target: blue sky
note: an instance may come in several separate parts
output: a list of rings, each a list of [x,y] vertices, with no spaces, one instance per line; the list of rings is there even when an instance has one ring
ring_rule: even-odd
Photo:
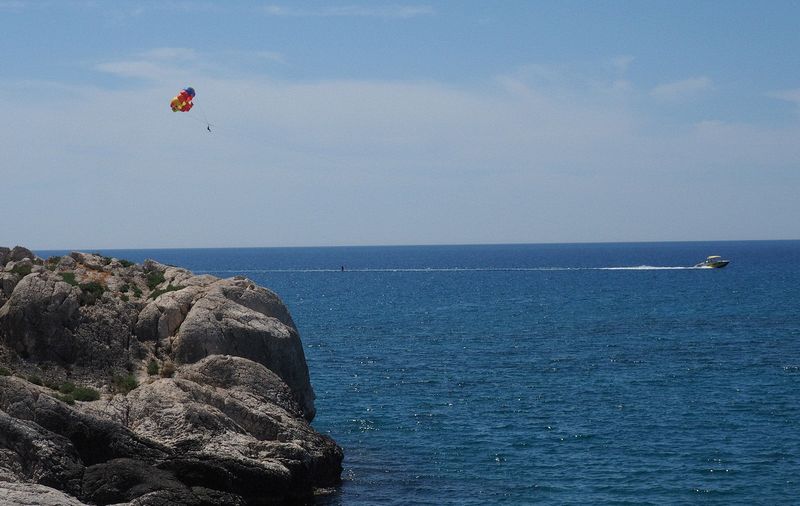
[[[272,2],[0,0],[0,182],[0,244],[23,244],[33,248],[116,248],[775,239],[800,239],[800,51],[800,2],[482,2]],[[196,108],[186,114],[170,112],[168,102],[185,85],[197,89]]]

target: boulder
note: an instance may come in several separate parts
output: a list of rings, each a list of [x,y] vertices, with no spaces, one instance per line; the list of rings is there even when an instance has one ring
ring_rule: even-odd
[[[139,267],[92,254],[74,253],[41,267],[28,256],[5,264],[32,265],[29,275],[11,271],[0,274],[0,366],[6,376],[0,376],[0,503],[27,504],[231,505],[309,503],[318,488],[330,489],[341,481],[343,450],[330,438],[317,432],[308,424],[314,415],[314,396],[299,334],[286,306],[276,294],[241,277],[221,279],[150,261]],[[92,390],[103,399],[93,402],[81,400]]]
[[[228,354],[247,358],[263,365],[275,373],[292,389],[308,420],[312,420],[315,413],[313,401],[315,396],[311,386],[303,349],[298,333],[282,301],[272,292],[256,286],[246,278],[217,281],[196,297],[194,303],[179,328],[172,345],[174,359],[180,363],[193,363],[207,356],[217,354]]]
[[[143,384],[124,396],[118,395],[108,402],[64,404],[46,389],[14,377],[0,377],[0,446],[13,455],[1,469],[16,469],[8,479],[55,487],[87,503],[106,504],[140,500],[139,504],[155,504],[167,496],[173,504],[215,504],[209,500],[224,498],[226,504],[262,504],[266,497],[273,503],[309,501],[315,489],[337,485],[341,473],[342,451],[331,439],[311,429],[287,384],[262,365],[240,357],[213,356],[180,368],[174,377]]]
[[[14,377],[0,377],[0,387],[3,391],[0,397],[0,409],[19,423],[23,421],[31,423],[40,432],[31,435],[30,439],[34,442],[51,439],[55,441],[51,446],[61,452],[65,452],[82,465],[90,465],[115,458],[134,457],[141,461],[150,463],[164,458],[168,453],[168,449],[157,442],[140,436],[130,430],[126,424],[103,417],[96,416],[96,412],[82,410],[80,405],[71,406],[56,398],[54,393],[43,387],[36,386]],[[49,468],[58,467],[48,463]]]
[[[57,267],[61,270],[69,270],[74,269],[77,263],[73,257],[69,256],[62,256],[57,263]]]
[[[83,469],[78,455],[69,439],[53,433],[34,422],[14,417],[0,409],[0,447],[11,450],[16,458],[17,475],[15,478],[57,488],[74,495],[80,492],[80,482]]]
[[[14,288],[21,278],[22,277],[18,274],[10,272],[0,272],[0,292],[1,296],[5,296],[6,300],[10,296]]]
[[[66,283],[58,276],[48,271],[26,275],[15,285],[12,293],[0,310],[0,343],[5,344],[22,357],[40,361],[47,360],[63,363],[69,363],[75,360],[74,332],[79,320],[79,310],[80,290]]]
[[[146,341],[163,339],[170,336],[174,336],[191,308],[195,299],[202,291],[200,287],[192,286],[184,289],[164,293],[146,306],[139,314],[135,328],[135,332],[138,338]]]
[[[175,478],[174,474],[143,463],[139,460],[126,458],[110,459],[110,460],[87,467],[84,472],[82,496],[85,500],[97,504],[110,504],[127,502],[149,493],[157,491],[163,491],[187,495],[191,494],[188,487]]]
[[[57,489],[33,483],[25,483],[4,481],[0,479],[0,497],[2,497],[2,504],[6,506],[86,506],[86,504],[71,496]]]
[[[96,254],[90,254],[79,252],[72,252],[69,256],[77,263],[88,269],[100,271],[111,261],[109,259],[107,262],[106,258]]]
[[[110,296],[106,293],[99,301],[79,308],[80,319],[77,326],[73,332],[74,344],[76,351],[72,364],[79,367],[81,371],[86,371],[89,377],[105,374],[106,378],[112,376],[114,372],[127,369],[128,365],[142,359],[148,352],[145,347],[132,333],[137,320],[137,309],[135,305],[123,302]]]
[[[30,250],[21,246],[16,246],[10,251],[8,260],[15,261],[19,261],[25,259],[29,259],[32,261],[37,258]]]
[[[24,258],[19,260],[14,260],[7,262],[4,271],[9,272],[31,272],[34,265],[32,260],[28,258]]]

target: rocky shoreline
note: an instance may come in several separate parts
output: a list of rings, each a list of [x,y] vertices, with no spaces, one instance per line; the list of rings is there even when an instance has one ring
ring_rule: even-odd
[[[74,252],[67,256],[42,259],[20,246],[0,249],[0,495],[7,504],[78,505],[82,504],[185,505],[310,503],[319,491],[339,485],[343,452],[330,437],[317,433],[309,424],[315,415],[314,395],[299,335],[286,307],[277,295],[243,277],[221,279],[148,260],[141,265],[100,255]]]

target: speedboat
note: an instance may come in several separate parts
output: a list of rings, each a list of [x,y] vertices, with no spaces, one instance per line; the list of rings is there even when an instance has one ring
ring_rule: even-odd
[[[728,265],[730,261],[722,259],[720,256],[714,255],[708,256],[706,260],[695,265],[694,268],[722,268]]]

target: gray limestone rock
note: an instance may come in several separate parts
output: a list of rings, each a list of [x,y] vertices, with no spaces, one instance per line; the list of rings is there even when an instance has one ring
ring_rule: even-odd
[[[25,259],[35,260],[36,256],[28,249],[21,246],[16,246],[9,252],[9,260],[14,261],[19,261]]]
[[[202,288],[195,286],[191,286],[184,289],[164,293],[148,304],[139,314],[135,332],[139,339],[146,340],[159,340],[170,336],[174,336],[194,303],[194,299],[202,292]]]
[[[0,291],[7,299],[11,294],[14,288],[21,278],[22,277],[18,274],[10,272],[0,272]]]
[[[3,506],[87,506],[86,503],[80,501],[74,497],[54,488],[32,483],[3,481],[0,477],[0,495]]]
[[[286,307],[277,295],[243,278],[220,279],[149,261],[140,266],[92,254],[75,253],[41,266],[18,249],[21,260],[10,260],[12,250],[0,250],[14,265],[31,265],[31,274],[0,273],[0,368],[17,376],[0,376],[0,492],[20,504],[237,505],[310,501],[315,489],[335,487],[340,481],[343,452],[332,439],[316,432],[309,424],[314,415],[314,396],[299,335]],[[82,401],[87,390],[102,398],[94,402]]]
[[[58,488],[74,495],[80,491],[80,480],[83,469],[78,454],[69,439],[52,432],[33,421],[23,418],[18,418],[6,411],[9,407],[1,406],[5,409],[0,410],[0,447],[11,451],[16,455],[18,469],[15,478]]]
[[[48,271],[25,276],[16,284],[8,300],[0,309],[0,343],[10,347],[24,359],[49,360],[64,363],[72,362],[75,358],[74,331],[79,320],[79,310],[80,290],[66,283],[58,276]]]
[[[313,402],[315,396],[310,382],[304,354],[298,333],[285,307],[275,294],[262,288],[258,288],[246,279],[220,280],[209,286],[202,296],[198,296],[181,325],[172,343],[175,360],[180,363],[192,363],[212,354],[228,354],[247,358],[265,366],[279,376],[294,392],[307,418],[313,419],[315,412]]]
[[[23,259],[9,261],[6,265],[4,270],[7,272],[18,272],[24,270],[31,271],[33,267],[33,261],[29,258],[21,258]]]
[[[74,259],[76,263],[80,264],[91,270],[102,271],[109,262],[106,261],[104,257],[94,254],[90,254],[79,252],[70,252],[70,257]]]
[[[69,270],[74,268],[78,264],[73,257],[69,256],[62,256],[57,263],[57,267],[62,270]]]
[[[0,269],[3,269],[2,268],[10,258],[10,254],[11,250],[7,247],[0,247]]]
[[[188,487],[179,481],[172,472],[166,471],[153,466],[145,464],[139,460],[127,458],[117,458],[86,467],[83,475],[82,496],[87,501],[97,504],[112,504],[130,501],[151,492],[162,491],[180,495],[191,495]]]
[[[166,496],[174,504],[202,504],[214,497],[223,497],[232,504],[259,504],[267,498],[274,502],[308,501],[316,488],[336,486],[341,472],[342,451],[331,439],[314,431],[307,423],[288,386],[264,366],[240,357],[212,356],[179,369],[174,378],[165,378],[143,384],[124,396],[118,395],[106,402],[65,404],[54,398],[55,394],[15,377],[0,377],[0,447],[11,451],[12,456],[0,470],[16,468],[9,479],[56,487],[88,503],[106,504],[140,500],[137,504],[154,504]]]

